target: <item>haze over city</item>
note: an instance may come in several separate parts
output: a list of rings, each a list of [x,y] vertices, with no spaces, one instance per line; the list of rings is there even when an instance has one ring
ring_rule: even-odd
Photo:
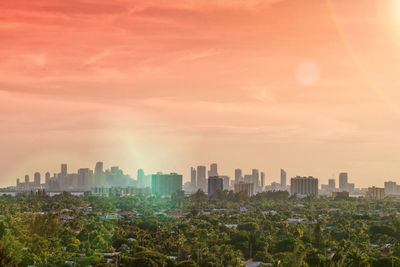
[[[0,186],[15,185],[15,179],[36,172],[58,172],[60,162],[67,162],[73,171],[83,167],[93,168],[96,161],[103,160],[110,166],[117,165],[134,176],[140,167],[150,174],[158,171],[182,173],[185,181],[190,181],[190,167],[218,162],[221,172],[233,177],[233,170],[238,167],[248,171],[254,168],[266,171],[266,183],[278,181],[280,168],[285,168],[289,176],[316,176],[323,183],[343,172],[348,172],[352,181],[361,187],[380,186],[387,180],[400,182],[399,153],[400,112],[399,89],[400,4],[395,0],[323,0],[177,1],[79,1],[52,1],[48,0],[18,1],[3,0],[0,4]]]

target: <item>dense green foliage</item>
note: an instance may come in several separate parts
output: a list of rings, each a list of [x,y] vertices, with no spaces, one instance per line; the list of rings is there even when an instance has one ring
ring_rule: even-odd
[[[400,266],[400,217],[397,213],[400,209],[400,203],[392,200],[376,201],[361,199],[289,199],[287,192],[266,192],[249,198],[244,194],[235,194],[231,192],[217,192],[210,200],[202,191],[187,197],[181,192],[169,198],[138,196],[121,196],[99,197],[87,195],[78,197],[65,193],[52,197],[43,194],[8,196],[0,196],[0,266],[200,266],[242,266],[243,262],[251,260],[275,266]]]

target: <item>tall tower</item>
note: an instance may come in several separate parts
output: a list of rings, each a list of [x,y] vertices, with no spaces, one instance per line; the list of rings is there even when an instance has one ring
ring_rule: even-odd
[[[196,174],[197,173],[195,168],[191,167],[191,187],[193,191],[195,191],[197,187]]]
[[[235,183],[238,183],[243,180],[242,174],[242,170],[240,169],[235,169]]]
[[[41,179],[40,175],[41,176],[39,172],[36,172],[34,175],[34,185],[36,188],[40,187]]]
[[[95,166],[95,174],[94,172],[95,180],[94,178],[95,185],[96,187],[100,187],[104,185],[104,175],[103,166],[103,162],[97,162]]]
[[[285,171],[286,170],[281,169],[280,174],[281,187],[286,187],[287,183],[286,184],[287,179],[287,175]]]
[[[223,179],[217,176],[213,176],[209,178],[208,179],[208,196],[212,196],[216,191],[223,191]]]
[[[138,169],[137,174],[137,183],[139,188],[145,188],[146,186],[145,187],[144,177],[144,173],[143,169]]]
[[[50,173],[48,172],[46,172],[45,177],[45,181],[46,189],[49,189],[50,179]]]
[[[29,175],[25,175],[25,189],[29,189],[30,187]]]
[[[210,169],[208,173],[208,178],[218,176],[217,165],[216,163],[213,163],[210,165]]]
[[[260,183],[259,182],[259,170],[257,169],[253,169],[252,172],[252,178],[254,185],[255,188],[258,188]]]
[[[197,187],[203,191],[204,192],[206,192],[207,188],[206,173],[206,167],[204,166],[198,166],[197,169]]]
[[[67,164],[61,164],[61,176],[63,177],[67,176]]]
[[[339,189],[342,190],[347,190],[348,180],[348,173],[347,173],[344,172],[339,174]]]
[[[265,173],[263,172],[261,172],[261,191],[263,191],[265,186]]]
[[[336,188],[335,179],[329,179],[328,182],[328,186],[330,190],[334,190]]]

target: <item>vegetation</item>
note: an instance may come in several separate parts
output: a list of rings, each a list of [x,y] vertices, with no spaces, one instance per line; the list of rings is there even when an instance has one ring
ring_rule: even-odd
[[[154,196],[120,196],[98,197],[89,195],[75,196],[65,192],[52,198],[44,194],[8,196],[0,196],[0,266],[174,266],[242,266],[245,261],[257,261],[269,266],[400,266],[400,203],[393,200],[376,201],[363,199],[306,198],[301,200],[289,198],[288,192],[266,192],[250,198],[245,195],[225,191],[216,193],[210,198],[200,191],[187,197],[181,191],[169,198]]]

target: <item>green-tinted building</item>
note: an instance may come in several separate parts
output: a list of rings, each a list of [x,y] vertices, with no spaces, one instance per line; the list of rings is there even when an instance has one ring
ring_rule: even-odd
[[[176,192],[180,190],[182,190],[182,175],[180,175],[176,173],[166,174],[159,173],[152,175],[152,194],[161,195],[171,195]]]

